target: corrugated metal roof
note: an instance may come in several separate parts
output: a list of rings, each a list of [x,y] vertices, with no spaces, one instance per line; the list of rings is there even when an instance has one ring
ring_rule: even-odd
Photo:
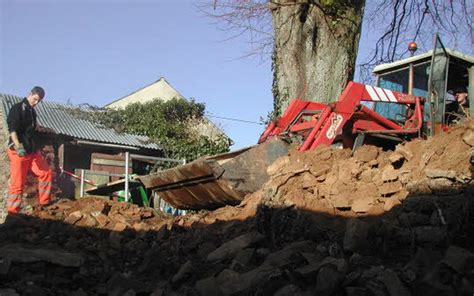
[[[38,123],[42,126],[54,130],[57,134],[67,136],[73,137],[77,139],[87,140],[104,143],[117,144],[128,146],[144,148],[150,149],[161,150],[159,146],[153,143],[149,143],[149,138],[145,136],[135,135],[122,133],[118,133],[112,129],[104,127],[83,119],[78,118],[66,111],[72,107],[62,104],[45,100],[35,107],[38,117]],[[16,96],[5,94],[0,94],[0,98],[4,114],[8,114],[11,107],[16,103],[20,102],[23,98]]]

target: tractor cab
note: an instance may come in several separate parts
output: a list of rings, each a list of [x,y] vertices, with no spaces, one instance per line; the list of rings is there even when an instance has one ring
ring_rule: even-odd
[[[424,109],[424,133],[428,136],[432,136],[466,114],[474,114],[474,57],[444,47],[438,35],[436,35],[434,49],[422,54],[414,55],[417,43],[411,42],[408,49],[413,53],[411,57],[391,63],[378,65],[373,72],[376,76],[376,85],[382,88],[425,98]],[[381,115],[396,121],[403,121],[409,110],[403,105],[395,105],[382,102],[377,102],[373,109]],[[464,115],[458,114],[460,109],[455,97],[455,92],[460,89],[468,92],[468,101],[472,104],[462,104]]]

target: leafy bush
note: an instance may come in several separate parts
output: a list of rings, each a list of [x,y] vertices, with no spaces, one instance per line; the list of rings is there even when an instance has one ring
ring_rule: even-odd
[[[207,120],[204,116],[205,106],[203,103],[198,103],[193,99],[187,100],[176,98],[171,100],[165,101],[158,99],[143,103],[136,103],[128,105],[123,109],[115,109],[101,108],[89,105],[73,109],[74,113],[81,118],[86,119],[113,129],[120,133],[128,133],[142,135],[149,137],[151,141],[155,143],[163,149],[167,157],[181,159],[186,159],[188,162],[204,155],[212,155],[229,151],[231,140],[222,133],[211,137],[202,133],[199,129],[196,128],[196,123],[202,123],[205,127]]]

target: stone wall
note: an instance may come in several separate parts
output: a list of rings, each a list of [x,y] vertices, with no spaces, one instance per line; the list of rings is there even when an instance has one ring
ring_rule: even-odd
[[[6,216],[6,199],[8,191],[9,177],[10,177],[9,162],[6,152],[8,141],[8,129],[6,125],[6,116],[1,109],[0,111],[0,148],[1,146],[0,153],[0,188],[1,192],[0,193],[0,223],[4,223],[3,222]]]

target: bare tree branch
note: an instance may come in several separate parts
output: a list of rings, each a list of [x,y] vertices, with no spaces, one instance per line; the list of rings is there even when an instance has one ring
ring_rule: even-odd
[[[474,2],[470,0],[376,0],[367,4],[364,17],[367,21],[367,27],[373,32],[372,36],[379,36],[372,52],[359,66],[361,77],[370,76],[370,70],[377,64],[389,62],[399,59],[406,55],[408,51],[406,44],[410,41],[416,41],[422,51],[430,49],[433,34],[438,32],[447,46],[468,53],[474,53]],[[245,36],[249,39],[250,50],[244,56],[260,55],[270,57],[273,48],[273,32],[271,16],[271,10],[296,5],[309,5],[320,10],[329,17],[325,20],[328,22],[334,17],[319,0],[297,0],[284,2],[273,0],[203,0],[208,2],[197,6],[204,14],[214,20],[220,29],[231,33],[230,39]]]
[[[447,46],[468,53],[473,53],[474,39],[474,5],[473,1],[459,0],[410,0],[411,4],[409,8],[406,8],[407,0],[380,0],[378,4],[367,7],[365,16],[369,21],[368,27],[373,26],[375,31],[379,30],[380,24],[387,24],[378,39],[374,51],[360,66],[360,75],[364,81],[370,80],[370,70],[377,64],[395,61],[403,57],[408,51],[406,46],[409,41],[417,41],[420,49],[425,50],[431,49],[431,44],[433,33],[439,33]],[[388,23],[383,21],[388,18],[392,20]]]

